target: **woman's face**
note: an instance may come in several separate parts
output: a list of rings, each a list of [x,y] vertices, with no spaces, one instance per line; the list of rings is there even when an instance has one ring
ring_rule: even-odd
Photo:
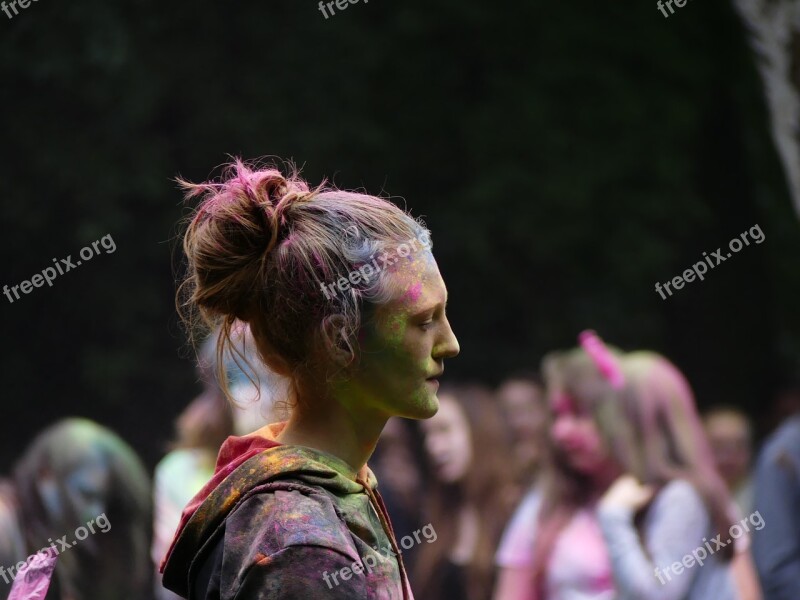
[[[605,469],[609,461],[609,454],[591,414],[565,393],[558,391],[551,397],[551,406],[553,413],[553,419],[551,427],[551,436],[557,451],[563,456],[566,463],[578,472],[588,475],[596,475]]]
[[[435,416],[421,424],[425,440],[425,447],[432,465],[439,480],[445,483],[456,483],[464,477],[472,461],[472,444],[470,428],[465,413],[455,398],[448,395],[442,395],[440,399],[440,407],[438,412]]]
[[[431,417],[438,409],[437,391],[439,386],[438,380],[444,369],[443,360],[458,355],[459,345],[446,316],[447,290],[431,253],[427,251],[419,251],[406,258],[400,258],[381,275],[393,291],[391,300],[374,308],[370,318],[366,319],[359,335],[359,361],[351,375],[345,395],[358,398],[362,408],[371,408],[387,417],[396,416],[419,419]]]

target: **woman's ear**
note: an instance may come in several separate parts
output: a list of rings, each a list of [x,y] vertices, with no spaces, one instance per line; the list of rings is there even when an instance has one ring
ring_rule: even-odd
[[[345,368],[352,364],[355,359],[355,352],[346,326],[347,322],[344,316],[340,314],[327,316],[323,321],[321,326],[323,346],[329,358],[340,367]]]

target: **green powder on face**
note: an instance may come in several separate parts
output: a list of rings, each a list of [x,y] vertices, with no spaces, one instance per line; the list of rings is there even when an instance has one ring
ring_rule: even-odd
[[[404,339],[407,326],[406,315],[401,312],[397,312],[390,315],[385,322],[386,332],[386,341],[392,346],[396,347],[400,345]]]

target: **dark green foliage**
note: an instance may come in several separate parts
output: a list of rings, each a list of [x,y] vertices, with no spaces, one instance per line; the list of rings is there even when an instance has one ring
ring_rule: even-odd
[[[651,347],[666,353],[690,374],[702,404],[724,401],[763,411],[769,399],[769,385],[783,364],[800,355],[798,228],[771,141],[759,82],[739,22],[725,1],[693,2],[666,20],[651,2],[412,1],[370,0],[324,19],[313,1],[162,3],[145,0],[56,2],[39,0],[10,21],[0,12],[0,180],[2,184],[2,285],[17,283],[109,232],[118,248],[10,305],[1,295],[5,418],[0,443],[5,467],[34,432],[61,415],[87,415],[115,428],[153,463],[170,434],[171,421],[197,389],[173,303],[177,223],[184,211],[172,177],[203,178],[228,155],[293,157],[313,182],[327,175],[341,186],[397,195],[433,228],[435,249],[451,294],[452,320],[463,354],[448,366],[448,374],[480,374],[491,382],[517,367],[535,365],[546,350],[573,345],[578,330],[590,326],[623,348]],[[663,302],[653,286],[670,279],[757,222],[767,237]]]

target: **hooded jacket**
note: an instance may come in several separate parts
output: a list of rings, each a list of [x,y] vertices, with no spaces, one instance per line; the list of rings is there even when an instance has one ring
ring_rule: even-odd
[[[220,450],[214,476],[186,507],[171,547],[162,564],[163,586],[190,600],[305,600],[321,598],[341,599],[414,600],[386,509],[376,489],[377,481],[366,464],[353,479],[353,471],[343,460],[312,448],[279,444],[275,439],[286,423],[277,423],[244,437],[229,437]]]

